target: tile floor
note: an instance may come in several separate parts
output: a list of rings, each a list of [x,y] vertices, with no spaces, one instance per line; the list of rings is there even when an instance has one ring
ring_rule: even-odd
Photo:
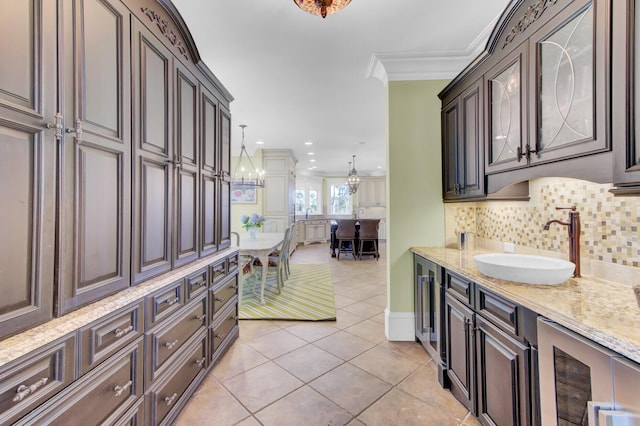
[[[384,333],[384,311],[386,304],[386,269],[384,244],[380,261],[367,257],[355,262],[349,257],[339,260],[330,258],[328,244],[315,244],[298,247],[291,259],[292,263],[328,263],[332,268],[338,321],[314,322],[240,320],[240,337],[208,375],[176,421],[176,425],[267,425],[386,425],[478,425],[477,420],[446,391],[439,387],[436,367],[422,347],[415,342],[388,342]]]

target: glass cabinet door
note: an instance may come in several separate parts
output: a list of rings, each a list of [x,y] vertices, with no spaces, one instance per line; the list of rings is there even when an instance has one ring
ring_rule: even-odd
[[[540,111],[539,150],[546,150],[593,138],[594,111],[593,104],[594,95],[593,84],[593,8],[590,6],[546,38],[538,42],[539,59]]]
[[[526,48],[526,44],[519,48],[497,66],[486,74],[488,101],[488,123],[489,127],[486,160],[486,169],[488,173],[525,166],[527,162],[522,162],[518,154],[521,150],[523,145],[523,129],[527,127],[524,124],[523,116],[525,102],[523,88],[523,83],[526,79],[524,74],[526,69],[523,65],[523,58]]]
[[[607,82],[610,71],[610,64],[608,48],[611,39],[610,4],[607,0],[576,0],[544,25],[531,37],[532,59],[531,73],[536,72],[532,92],[536,94],[535,108],[530,111],[531,126],[530,147],[524,147],[524,154],[531,165],[610,150],[610,124],[607,112],[610,96]]]

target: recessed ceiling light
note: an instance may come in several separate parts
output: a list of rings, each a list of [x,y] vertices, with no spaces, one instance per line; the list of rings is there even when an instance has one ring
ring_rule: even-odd
[[[377,166],[378,169],[382,169],[383,167],[380,165]]]
[[[311,161],[312,163],[317,161],[314,159],[310,159],[310,163]]]
[[[311,169],[315,169],[318,167],[316,166],[312,166]]]
[[[313,145],[313,142],[309,141],[305,142],[304,144],[308,146]]]
[[[355,142],[355,144],[359,145],[363,145],[367,142],[361,141],[357,141],[359,142]]]
[[[312,156],[316,154],[313,152],[308,152],[307,155]]]
[[[257,142],[256,140],[256,145],[264,145],[264,141],[258,140]]]

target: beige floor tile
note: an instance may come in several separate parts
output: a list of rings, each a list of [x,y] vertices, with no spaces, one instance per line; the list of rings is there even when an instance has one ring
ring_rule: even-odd
[[[473,414],[469,413],[465,419],[463,423],[463,425],[468,426],[482,426],[482,424],[480,422]]]
[[[384,308],[363,302],[358,302],[358,303],[344,307],[343,310],[350,313],[357,315],[364,318],[369,318],[377,315],[384,312]]]
[[[461,421],[466,417],[468,410],[457,401],[449,391],[441,388],[437,380],[437,370],[433,360],[422,367],[401,383],[397,388],[435,407],[439,407],[441,410],[457,420]]]
[[[350,363],[393,385],[397,384],[420,368],[422,364],[413,361],[408,357],[400,353],[387,348],[378,346],[366,352],[351,360]]]
[[[223,382],[224,387],[248,409],[254,413],[294,390],[303,385],[301,381],[283,369],[272,362],[268,362],[238,375]]]
[[[453,418],[449,416],[438,408],[430,405],[418,399],[399,390],[394,389],[379,400],[360,415],[359,414],[358,419],[368,426],[423,426],[427,425],[434,426],[456,426],[460,423]]]
[[[209,424],[214,424],[218,426],[232,426],[251,415],[210,373],[202,383],[197,391],[191,398],[188,404],[175,421],[175,426],[197,426]],[[219,409],[220,405],[226,408],[223,410]],[[215,400],[215,404],[211,403]]]
[[[275,358],[305,345],[307,342],[284,330],[280,329],[267,335],[258,337],[247,343],[252,347],[264,355],[271,359]]]
[[[431,357],[419,343],[413,342],[401,341],[403,342],[384,341],[377,346],[387,347],[393,350],[401,353],[405,355],[410,357],[413,361],[421,363],[425,363],[430,361]]]
[[[343,425],[352,420],[353,416],[337,405],[323,396],[319,393],[308,386],[304,386],[257,413],[256,418],[265,426],[298,425],[312,426],[339,425]]]
[[[276,331],[280,330],[280,328],[275,321],[251,320],[239,320],[240,336],[240,340],[247,341],[251,341],[256,338]]]
[[[387,304],[387,299],[386,294],[378,294],[374,296],[363,300],[366,303],[382,307],[383,309],[386,308]]]
[[[213,368],[212,373],[218,380],[222,381],[269,361],[270,360],[254,349],[246,343],[240,341],[232,345],[222,358]]]
[[[391,389],[391,385],[364,371],[347,363],[340,366],[310,383],[310,386],[355,416],[371,404]]]
[[[336,327],[340,329],[344,329],[365,320],[366,318],[350,313],[341,309],[337,309],[337,318],[335,324]]]
[[[383,325],[384,327],[385,323],[385,313],[383,312],[370,318],[369,319],[373,321],[377,322]]]
[[[280,366],[303,381],[308,382],[316,378],[343,363],[344,361],[337,357],[313,345],[307,345],[303,347],[288,353],[274,360]]]
[[[335,325],[336,321],[318,321],[316,322],[310,321],[298,322],[294,325],[287,327],[285,330],[308,342],[313,342],[336,332],[339,330]]]
[[[385,325],[378,322],[370,320],[366,320],[345,329],[345,331],[373,342],[377,344],[386,341],[384,326]]]
[[[376,345],[372,342],[367,340],[346,332],[344,331],[340,331],[313,343],[317,346],[337,356],[346,361],[351,359],[370,349]]]
[[[248,417],[248,418],[239,423],[238,423],[234,426],[261,426],[259,422],[253,417]],[[213,424],[209,424],[211,425],[213,426]]]
[[[353,304],[358,302],[359,300],[357,299],[338,294],[335,294],[334,299],[336,308],[339,309]]]
[[[357,419],[353,419],[347,426],[366,426],[366,425],[356,418]]]

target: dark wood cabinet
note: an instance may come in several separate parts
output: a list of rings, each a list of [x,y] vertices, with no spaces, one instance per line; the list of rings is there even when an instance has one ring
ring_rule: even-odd
[[[219,112],[219,105],[214,95],[203,86],[201,93],[201,119],[200,123],[201,157],[201,214],[200,237],[200,255],[208,255],[216,252],[218,248],[217,240],[219,215],[216,209],[218,203],[219,190],[217,176],[219,171],[216,161],[218,157],[216,150],[218,146]]]
[[[531,409],[529,378],[530,347],[520,342],[502,331],[480,315],[475,316],[477,371],[477,386],[478,392],[477,415],[482,423],[486,425],[531,425],[530,417]]]
[[[218,210],[219,216],[217,229],[218,235],[217,239],[218,249],[228,248],[231,244],[231,225],[230,221],[231,203],[230,199],[231,187],[231,175],[230,177],[231,157],[230,145],[231,137],[231,117],[229,112],[225,109],[221,108],[220,113],[220,136],[219,159],[218,188],[219,194],[218,203],[219,201]]]
[[[640,46],[637,41],[640,28],[640,3],[635,0],[624,0],[614,3],[612,22],[613,31],[612,54],[612,142],[614,146],[614,181],[615,187],[611,192],[624,195],[640,195],[640,52]]]
[[[484,189],[484,153],[483,90],[481,78],[472,84],[458,96],[443,107],[442,117],[443,139],[443,164],[446,165],[443,178],[445,200],[454,200],[476,198],[483,198],[485,194]]]
[[[446,336],[447,374],[452,394],[471,412],[476,413],[476,406],[475,383],[476,379],[475,358],[475,349],[473,328],[474,314],[471,309],[447,292],[445,299]]]
[[[0,224],[0,238],[4,243],[0,251],[0,270],[2,274],[2,296],[0,300],[0,339],[51,318],[53,314],[53,300],[56,197],[56,166],[57,132],[61,136],[61,127],[48,130],[47,126],[63,125],[56,117],[57,108],[56,101],[56,4],[43,0],[31,0],[2,5],[3,24],[0,28],[0,37],[7,41],[2,48],[2,65],[0,73],[0,168],[2,175],[0,182],[0,198],[2,202],[2,220]]]

